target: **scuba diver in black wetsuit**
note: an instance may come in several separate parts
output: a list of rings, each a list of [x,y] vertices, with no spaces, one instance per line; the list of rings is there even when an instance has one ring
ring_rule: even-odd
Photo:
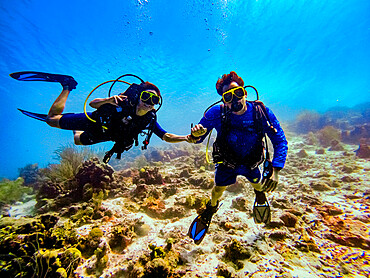
[[[202,241],[208,229],[213,215],[219,207],[219,200],[228,185],[235,183],[238,175],[244,175],[254,188],[256,197],[253,208],[253,215],[255,223],[269,223],[271,218],[269,205],[264,192],[272,192],[278,184],[278,173],[284,166],[288,148],[284,132],[275,116],[269,108],[265,107],[263,103],[258,100],[258,91],[252,86],[244,86],[244,80],[234,72],[222,76],[216,83],[217,92],[222,98],[223,105],[213,105],[207,110],[200,122],[191,129],[192,136],[197,139],[197,143],[202,142],[214,127],[217,132],[217,137],[213,147],[213,161],[216,165],[215,180],[215,185],[212,191],[212,199],[207,203],[205,211],[196,217],[189,229],[188,235],[198,244]],[[246,101],[246,87],[251,87],[257,92],[257,101]],[[270,138],[274,148],[274,154],[272,162],[270,161],[266,135]],[[265,166],[262,175],[258,167],[261,163]]]
[[[20,72],[9,75],[17,80],[26,81],[36,81],[59,82],[63,87],[62,91],[51,107],[47,115],[34,113],[22,110],[19,110],[26,115],[46,122],[49,126],[74,131],[74,141],[76,145],[90,145],[102,142],[109,141],[115,142],[114,147],[105,155],[104,162],[108,162],[111,156],[116,152],[119,159],[122,152],[131,148],[133,144],[138,145],[138,135],[147,130],[147,136],[143,143],[142,149],[146,149],[152,133],[156,134],[158,137],[167,142],[173,143],[185,141],[190,142],[195,142],[195,140],[191,135],[181,136],[169,133],[162,128],[157,122],[155,105],[161,104],[161,96],[160,91],[154,84],[144,81],[138,77],[133,75],[128,75],[139,78],[141,82],[139,85],[134,83],[123,93],[105,98],[97,98],[90,102],[90,106],[97,110],[93,112],[77,113],[70,113],[62,114],[70,91],[76,88],[77,82],[70,76],[37,72]],[[116,82],[126,74],[113,81]],[[115,83],[114,82],[109,91],[109,95],[112,88]]]

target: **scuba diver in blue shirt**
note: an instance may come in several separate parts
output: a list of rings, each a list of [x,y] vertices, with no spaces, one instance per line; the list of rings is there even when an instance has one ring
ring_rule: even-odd
[[[211,200],[206,204],[206,208],[191,224],[188,234],[197,245],[202,241],[208,229],[213,215],[219,207],[219,200],[228,185],[234,184],[238,175],[245,176],[254,188],[256,196],[253,209],[253,216],[255,223],[269,223],[271,218],[270,208],[265,193],[273,191],[278,183],[278,173],[284,166],[288,149],[286,137],[278,121],[272,111],[259,101],[246,101],[246,87],[251,87],[256,91],[258,100],[258,91],[252,86],[245,86],[242,78],[232,71],[228,74],[224,74],[216,83],[217,92],[222,98],[222,104],[208,108],[200,122],[191,129],[191,134],[198,143],[202,142],[214,127],[218,133],[213,146],[213,161],[216,165],[215,178],[215,186],[213,187]],[[271,163],[267,142],[266,135],[270,138],[274,148],[274,155]],[[264,167],[262,175],[258,166],[263,163]]]
[[[159,110],[154,108],[157,105],[161,106],[162,102],[160,91],[155,85],[149,82],[145,82],[137,76],[129,74],[123,75],[113,81],[108,81],[101,84],[94,89],[89,95],[100,86],[108,82],[114,82],[109,90],[109,97],[103,98],[97,98],[90,102],[90,106],[96,109],[93,113],[87,112],[85,107],[85,113],[69,113],[63,114],[67,99],[71,91],[76,88],[77,83],[73,77],[66,75],[54,74],[39,72],[19,72],[9,75],[17,80],[26,81],[37,81],[58,82],[64,87],[62,91],[51,107],[48,114],[39,114],[19,109],[24,114],[33,118],[46,122],[49,126],[69,130],[73,130],[75,144],[80,145],[90,145],[107,141],[112,141],[116,143],[111,150],[106,153],[103,161],[107,163],[113,154],[117,152],[117,158],[121,158],[121,153],[130,149],[134,143],[138,146],[138,135],[147,130],[142,149],[146,149],[152,134],[153,133],[163,140],[167,142],[173,143],[185,141],[190,142],[195,142],[191,135],[181,136],[169,133],[162,128],[157,122],[156,112]],[[123,82],[130,85],[126,91],[118,95],[110,96],[112,88],[116,82]],[[141,80],[140,84],[130,83],[119,80],[126,76],[133,76]]]

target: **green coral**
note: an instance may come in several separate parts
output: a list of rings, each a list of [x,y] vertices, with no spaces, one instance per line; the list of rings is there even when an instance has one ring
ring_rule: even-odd
[[[32,193],[32,189],[28,187],[23,186],[24,182],[23,178],[20,177],[14,181],[7,180],[5,179],[0,182],[0,203],[6,204],[10,204],[15,202],[17,201],[21,201],[23,196],[26,194],[30,194]]]

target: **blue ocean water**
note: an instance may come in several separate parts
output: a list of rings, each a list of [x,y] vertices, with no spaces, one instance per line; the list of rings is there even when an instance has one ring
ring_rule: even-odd
[[[75,77],[79,84],[68,99],[65,112],[82,112],[86,95],[97,85],[126,73],[132,73],[158,85],[164,98],[164,104],[158,114],[160,124],[171,133],[188,134],[191,123],[199,120],[205,108],[219,99],[214,87],[219,76],[234,70],[248,83],[258,88],[261,98],[274,112],[282,122],[290,120],[301,111],[307,109],[322,111],[334,106],[352,106],[369,100],[370,76],[370,0],[336,1],[271,1],[266,0],[164,1],[139,0],[109,1],[66,0],[62,1],[29,0],[9,1],[1,0],[0,5],[0,98],[2,106],[0,110],[1,147],[0,160],[0,177],[13,178],[17,176],[17,169],[31,163],[38,163],[41,168],[53,161],[53,152],[62,145],[73,142],[72,132],[51,128],[44,123],[23,116],[16,108],[21,108],[39,113],[46,113],[61,90],[60,84],[39,82],[18,82],[9,77],[9,73],[28,70],[67,74]],[[107,95],[108,86],[94,93],[93,97],[102,97]],[[106,149],[112,144],[103,144]]]

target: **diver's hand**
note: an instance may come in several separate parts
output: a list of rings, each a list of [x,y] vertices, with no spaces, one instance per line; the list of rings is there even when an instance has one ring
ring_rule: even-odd
[[[191,128],[191,135],[194,137],[200,137],[207,133],[207,128],[205,128],[200,124],[199,124],[195,125],[195,126]]]
[[[278,184],[278,170],[274,168],[273,171],[273,173],[270,179],[265,180],[265,181],[262,185],[262,191],[265,192],[271,192],[275,190]]]
[[[186,142],[191,143],[195,143],[201,139],[199,138],[197,138],[193,136],[190,134],[186,136]]]
[[[121,95],[114,95],[110,97],[110,100],[112,104],[119,105],[117,104],[127,98],[127,96]]]

